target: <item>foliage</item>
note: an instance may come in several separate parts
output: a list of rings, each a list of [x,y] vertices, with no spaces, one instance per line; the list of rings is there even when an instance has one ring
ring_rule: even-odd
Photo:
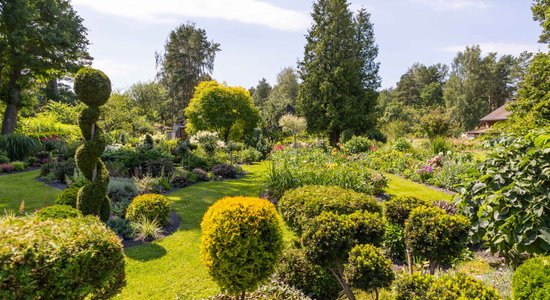
[[[18,299],[27,297],[53,299],[106,299],[117,294],[125,284],[125,266],[122,246],[117,236],[95,217],[41,220],[37,218],[28,217],[26,218],[17,218],[7,221],[0,221],[0,258],[3,267],[0,271],[0,298],[7,299]]]
[[[336,299],[341,291],[341,287],[334,277],[325,269],[308,261],[303,250],[300,246],[292,246],[285,250],[277,267],[275,278],[285,283],[302,291],[315,299],[324,300],[329,300]]]
[[[134,235],[134,230],[130,224],[127,220],[116,216],[112,216],[107,222],[106,225],[112,230],[119,236],[124,239],[128,239],[133,237]]]
[[[388,201],[384,203],[385,207],[384,212],[387,221],[391,223],[399,226],[403,228],[407,219],[408,219],[411,212],[416,208],[422,206],[428,206],[430,205],[429,201],[428,201],[414,197],[398,197],[393,197]]]
[[[246,295],[246,299],[253,300],[277,300],[281,299],[290,300],[313,300],[300,291],[290,286],[276,280],[271,280],[271,281],[261,286],[255,291]],[[232,297],[223,294],[207,298],[207,300],[225,300],[234,299]]]
[[[75,78],[75,91],[80,101],[88,105],[81,113],[79,117],[79,124],[84,140],[84,144],[77,149],[75,156],[76,163],[81,173],[90,182],[80,189],[77,198],[77,208],[85,215],[94,215],[99,216],[104,221],[108,220],[110,213],[110,202],[107,196],[107,188],[109,181],[109,174],[104,163],[100,158],[105,148],[106,144],[105,138],[103,132],[97,125],[100,113],[100,106],[106,103],[109,97],[111,90],[111,84],[109,78],[101,71],[90,68],[82,68],[78,72]]]
[[[161,224],[157,218],[149,218],[142,214],[136,218],[132,218],[133,221],[130,222],[130,225],[133,231],[133,236],[139,239],[146,241],[151,241],[162,237],[162,231]]]
[[[57,161],[44,164],[41,167],[41,173],[40,175],[46,178],[50,178],[57,182],[66,183],[68,177],[73,176],[75,172],[75,161],[72,159],[64,161]]]
[[[168,200],[165,196],[157,194],[144,194],[134,198],[132,202],[129,206],[126,213],[126,218],[131,222],[140,222],[142,217],[150,221],[156,220],[161,226],[167,225],[170,211],[170,204]]]
[[[221,289],[231,294],[237,294],[248,291],[253,291],[261,282],[266,280],[274,271],[282,252],[283,245],[282,234],[282,223],[274,205],[266,200],[250,197],[227,197],[220,200],[210,207],[204,216],[201,225],[201,251],[202,259],[209,273],[218,284]]]
[[[389,287],[394,279],[395,275],[392,269],[392,262],[383,256],[381,249],[368,244],[363,244],[361,245],[357,245],[351,249],[348,260],[348,263],[345,267],[344,275],[347,281],[353,286],[368,292],[374,291],[377,295],[379,289]]]
[[[412,144],[406,139],[401,137],[394,141],[393,146],[395,150],[403,152],[410,150],[412,148]]]
[[[76,141],[80,136],[79,129],[77,125],[62,123],[61,117],[49,112],[41,112],[34,117],[20,118],[20,132],[25,135],[39,138],[56,135],[71,141]],[[72,121],[74,122],[78,119],[77,117]],[[72,112],[65,112],[72,115]],[[60,113],[64,113],[62,110]]]
[[[379,194],[387,184],[387,179],[381,174],[370,169],[367,165],[365,161],[352,158],[340,153],[329,154],[318,148],[303,148],[301,149],[286,149],[281,151],[277,151],[271,154],[271,158],[273,166],[271,172],[268,176],[265,183],[265,187],[269,194],[276,199],[280,198],[286,190],[306,185],[339,186],[343,188],[369,194]]]
[[[199,168],[194,168],[192,172],[196,175],[198,180],[201,181],[208,181],[208,173],[205,171]]]
[[[427,275],[415,273],[411,275],[407,274],[401,274],[397,279],[394,284],[394,289],[396,293],[396,297],[395,300],[424,300],[434,280],[433,276],[428,274]]]
[[[68,205],[61,205],[57,205],[49,206],[44,208],[40,210],[35,213],[39,220],[53,219],[61,219],[81,217],[82,213],[75,208]]]
[[[433,139],[437,137],[445,137],[450,134],[452,129],[451,118],[450,114],[440,107],[433,110],[422,117],[421,122],[423,130],[429,139]]]
[[[206,81],[199,84],[196,88],[188,107],[184,110],[187,121],[186,131],[191,134],[206,130],[216,132],[227,142],[231,133],[239,137],[255,128],[259,118],[259,112],[255,107],[248,91],[241,87],[231,87],[212,81]]]
[[[6,173],[10,173],[14,171],[15,170],[14,166],[13,166],[10,164],[0,164],[0,171]]]
[[[542,253],[548,253],[550,246],[550,212],[547,204],[550,191],[550,136],[547,130],[532,132],[525,136],[520,137],[512,136],[504,136],[486,145],[491,148],[485,161],[479,165],[477,173],[473,174],[470,179],[465,182],[461,189],[459,207],[470,219],[472,223],[471,232],[473,242],[479,242],[482,238],[486,240],[492,251],[501,253],[509,259],[513,259],[517,252]]]
[[[419,255],[429,260],[433,265],[448,263],[454,258],[458,256],[466,246],[467,237],[470,226],[468,219],[460,215],[448,215],[444,210],[434,207],[418,207],[411,211],[409,218],[405,223],[405,236],[406,242],[412,251],[414,255]]]
[[[442,136],[438,136],[430,140],[430,142],[433,154],[436,155],[442,153],[447,153],[450,149],[451,145],[450,144],[446,138]]]
[[[102,108],[101,116],[102,116],[100,125],[105,129],[106,132],[130,132],[135,135],[150,133],[154,131],[153,125],[147,120],[145,115],[141,113],[141,107],[137,105],[131,97],[128,92],[123,93],[116,91],[112,93],[107,102]]]
[[[307,42],[304,51],[304,59],[299,63],[301,82],[297,103],[298,111],[306,118],[310,132],[329,134],[331,146],[336,146],[339,140],[340,134],[347,129],[354,129],[356,133],[362,133],[371,128],[373,123],[372,116],[377,96],[376,90],[380,84],[380,79],[378,75],[379,64],[375,61],[379,51],[374,39],[373,25],[370,20],[370,14],[363,9],[354,15],[349,9],[347,1],[343,0],[336,1],[319,1],[314,3],[312,15],[313,23],[306,37]]]
[[[536,300],[550,299],[550,257],[546,256],[547,257],[537,257],[528,260],[524,263],[514,272],[512,286],[514,299],[523,300],[531,299]]]
[[[114,203],[132,199],[138,195],[138,190],[134,183],[132,179],[112,177],[110,180],[107,190],[108,196]]]
[[[296,139],[297,135],[303,132],[307,129],[307,123],[305,118],[293,115],[294,114],[284,114],[279,120],[279,126],[282,128],[283,132],[287,132],[291,134],[294,138],[294,145],[296,148],[297,144]]]
[[[14,161],[9,164],[12,165],[15,171],[22,171],[26,169],[26,165],[25,162],[19,161]]]
[[[500,300],[501,298],[493,288],[485,286],[482,282],[464,274],[459,273],[453,276],[447,275],[440,277],[433,282],[427,293],[426,298],[428,300],[443,300],[466,299],[493,300]]]
[[[223,178],[236,178],[237,174],[237,170],[236,169],[233,165],[227,164],[219,164],[212,167],[212,173],[217,176],[221,176]]]
[[[6,152],[8,157],[12,160],[22,160],[31,155],[39,151],[41,147],[40,142],[34,138],[28,137],[24,135],[15,133],[17,134],[6,134],[0,135],[0,150]]]
[[[539,22],[543,30],[538,41],[542,43],[550,44],[550,5],[548,1],[542,0],[535,0],[532,6],[533,18],[534,20]]]
[[[374,213],[381,213],[382,209],[373,196],[372,196],[333,186],[305,186],[287,191],[279,201],[278,207],[285,222],[297,233],[301,233],[311,219],[318,216],[323,212],[333,212],[337,214],[351,214],[358,210],[362,210]]]
[[[359,136],[353,136],[351,139],[344,144],[344,149],[349,152],[355,154],[372,150],[372,147],[376,147],[376,143],[369,139],[370,138]]]
[[[217,149],[219,148],[220,142],[218,135],[218,133],[206,131],[199,131],[193,135],[190,140],[191,144],[195,144],[202,148],[207,155],[212,156]]]
[[[398,261],[404,261],[405,259],[406,250],[403,232],[403,228],[397,225],[391,223],[387,223],[384,238],[383,248],[385,255],[393,260]]]
[[[268,98],[270,93],[272,90],[272,88],[265,78],[262,78],[258,83],[253,92],[251,92],[252,98],[253,98],[253,102],[256,107],[261,108]]]
[[[238,163],[251,163],[260,161],[262,157],[262,153],[257,150],[253,148],[248,147],[236,153]]]
[[[164,124],[171,118],[170,104],[170,100],[167,89],[159,82],[151,81],[149,82],[139,82],[134,84],[129,88],[128,93],[134,104],[134,106],[137,110],[139,116],[145,116],[145,119],[150,122]]]

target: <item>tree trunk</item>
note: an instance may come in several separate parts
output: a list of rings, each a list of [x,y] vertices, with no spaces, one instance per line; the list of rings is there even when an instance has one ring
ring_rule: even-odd
[[[338,148],[338,144],[340,136],[340,132],[337,130],[332,130],[329,135],[330,145],[331,146],[337,148]]]
[[[429,269],[430,275],[434,275],[435,271],[436,268],[438,264],[436,262],[430,261],[429,264]]]
[[[343,267],[341,262],[340,261],[336,261],[336,270],[329,268],[329,269],[333,275],[337,280],[343,289],[348,299],[349,300],[356,300],[356,299],[351,289],[348,284],[344,278],[343,273]]]
[[[20,100],[20,91],[17,82],[20,72],[15,71],[11,74],[8,87],[9,91],[9,97],[4,114],[1,133],[4,134],[10,134],[15,131],[17,115],[18,115],[18,107]]]
[[[409,270],[409,275],[411,275],[413,274],[412,257],[412,255],[409,247],[406,243],[406,250],[407,262]]]
[[[224,142],[227,143],[231,128],[227,128],[229,129],[226,129],[224,133],[224,137],[222,138],[224,138]]]

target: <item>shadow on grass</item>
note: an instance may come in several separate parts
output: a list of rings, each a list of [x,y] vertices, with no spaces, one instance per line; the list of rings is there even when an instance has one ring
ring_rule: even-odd
[[[138,247],[134,247],[126,249],[125,252],[126,256],[132,259],[144,262],[153,260],[158,259],[164,256],[167,252],[165,248],[155,243],[149,243]]]

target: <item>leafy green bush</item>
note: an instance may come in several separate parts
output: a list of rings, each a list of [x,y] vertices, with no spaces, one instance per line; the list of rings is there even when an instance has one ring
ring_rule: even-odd
[[[7,152],[5,151],[0,150],[0,164],[6,164],[10,162],[10,160],[8,156],[7,157]]]
[[[205,171],[205,170],[198,168],[194,168],[192,172],[197,176],[198,181],[208,181],[208,172]]]
[[[6,134],[0,135],[0,150],[6,152],[8,157],[12,160],[24,160],[28,156],[32,155],[40,150],[41,146],[39,141],[33,138],[24,135],[15,133],[16,134]]]
[[[486,286],[480,281],[464,274],[460,273],[454,276],[446,275],[438,278],[432,283],[426,295],[426,300],[445,300],[468,299],[491,300],[500,300],[501,298],[493,288]]]
[[[167,225],[170,211],[170,204],[168,200],[165,196],[157,194],[143,194],[133,199],[132,203],[128,206],[126,214],[126,218],[131,222],[139,222],[143,216],[150,221],[157,220],[161,226]]]
[[[46,177],[52,176],[50,177],[57,182],[66,183],[66,178],[73,176],[76,168],[74,159],[70,159],[66,161],[59,161],[47,163],[41,166],[41,176]]]
[[[251,300],[277,300],[281,299],[288,300],[313,300],[300,291],[288,285],[283,283],[276,280],[271,280],[270,282],[265,284],[261,286],[255,291],[246,295],[246,299]],[[207,298],[207,300],[226,300],[231,298],[227,295],[222,294]]]
[[[238,163],[251,163],[260,161],[262,157],[262,153],[257,150],[253,148],[248,147],[236,153]]]
[[[274,271],[283,249],[282,228],[282,221],[273,204],[266,200],[250,197],[227,197],[220,200],[210,207],[204,216],[201,225],[201,253],[202,259],[209,273],[223,291],[233,295],[255,290],[259,284],[269,278]]]
[[[454,258],[458,256],[466,246],[469,228],[470,224],[465,216],[457,215],[448,215],[445,211],[440,208],[434,207],[417,207],[411,213],[408,219],[405,223],[405,238],[413,254],[422,256],[431,262],[432,272],[434,267],[444,263],[448,263]]]
[[[106,225],[112,230],[119,236],[126,239],[132,238],[134,235],[134,229],[133,229],[128,221],[119,217],[115,216],[113,217],[112,217],[107,221]]]
[[[358,153],[367,152],[371,150],[371,147],[376,145],[376,143],[368,138],[367,137],[357,136],[353,136],[351,139],[344,144],[344,149],[350,153],[356,154]]]
[[[279,201],[278,206],[279,210],[285,221],[297,234],[301,233],[306,224],[313,218],[326,211],[333,212],[339,214],[350,214],[358,210],[363,210],[375,213],[381,213],[382,209],[373,196],[372,196],[333,186],[305,186],[287,191]]]
[[[406,139],[401,137],[397,139],[396,139],[393,144],[393,148],[398,151],[403,152],[410,150],[412,148],[412,144]]]
[[[414,197],[401,197],[393,197],[388,201],[384,203],[385,207],[384,211],[386,219],[391,223],[399,226],[404,227],[406,221],[409,217],[410,213],[416,208],[422,206],[430,206],[430,203],[428,201]]]
[[[132,199],[138,195],[138,190],[134,183],[132,179],[126,178],[111,177],[109,183],[107,190],[107,193],[112,202],[114,203]]]
[[[393,289],[394,289],[396,296],[395,300],[425,300],[428,292],[434,280],[433,276],[415,273],[411,275],[407,274],[401,274],[394,283]]]
[[[26,169],[26,164],[23,162],[19,161],[15,161],[10,163],[13,167],[15,171],[22,171]]]
[[[517,268],[513,275],[512,282],[512,288],[514,299],[521,300],[539,300],[550,299],[550,256],[543,257],[539,257],[530,259]]]
[[[325,269],[309,261],[306,257],[303,249],[298,246],[292,246],[284,251],[281,259],[277,267],[275,278],[302,291],[306,294],[318,300],[331,300],[337,298],[342,289],[334,277]]]
[[[486,146],[491,148],[486,160],[478,166],[478,173],[473,175],[471,179],[466,181],[460,190],[460,208],[470,219],[472,223],[471,231],[473,242],[479,242],[482,238],[487,239],[487,243],[492,251],[501,253],[512,260],[517,252],[524,252],[546,254],[550,248],[550,211],[548,207],[548,196],[550,192],[550,131],[548,130],[534,131],[523,137],[506,136],[487,143]]]
[[[68,205],[52,205],[54,206],[49,206],[39,210],[35,213],[38,218],[42,220],[54,218],[52,219],[60,219],[80,217],[83,216],[81,212],[75,208]]]
[[[273,152],[271,155],[272,164],[272,169],[266,180],[264,187],[270,196],[278,200],[287,190],[306,185],[337,186],[359,192],[370,194],[380,194],[387,185],[387,180],[381,173],[371,170],[363,160],[353,159],[342,153],[335,153],[332,155],[318,148],[291,148]]]
[[[430,143],[433,154],[438,155],[436,154],[442,153],[446,153],[451,150],[451,145],[447,139],[445,137],[441,136],[437,136],[430,140]]]
[[[59,193],[56,198],[55,203],[55,204],[62,205],[67,205],[76,208],[76,206],[77,196],[80,189],[83,185],[80,183],[76,183],[64,189],[61,193]]]
[[[217,176],[219,176],[223,178],[236,178],[237,174],[237,170],[236,169],[233,165],[227,164],[217,164],[219,165],[215,165],[212,169],[212,173]]]
[[[383,247],[386,255],[394,260],[404,261],[406,257],[405,256],[406,252],[404,236],[402,227],[391,223],[386,223],[386,229],[384,239]]]
[[[392,269],[392,262],[383,256],[381,249],[368,244],[361,244],[352,248],[349,255],[348,263],[345,267],[344,275],[346,279],[352,286],[368,292],[373,292],[373,290],[377,296],[379,289],[389,287],[394,279],[395,275]]]
[[[117,294],[125,284],[124,257],[122,246],[117,236],[95,217],[87,217],[64,219],[54,219],[42,220],[31,217],[24,218],[12,218],[8,220],[0,220],[0,260],[2,264],[0,271],[0,299],[83,299],[87,297],[91,299],[106,299]]]

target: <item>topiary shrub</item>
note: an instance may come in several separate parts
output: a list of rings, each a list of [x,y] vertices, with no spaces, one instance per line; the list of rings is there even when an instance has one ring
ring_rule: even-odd
[[[426,295],[426,300],[448,300],[465,299],[488,300],[498,300],[502,299],[494,289],[485,285],[480,281],[464,274],[459,273],[453,276],[447,275],[440,277],[432,283]]]
[[[409,217],[411,211],[418,207],[423,206],[430,206],[430,202],[414,197],[401,197],[393,197],[388,201],[384,203],[385,207],[384,212],[386,219],[391,223],[399,226],[404,227],[405,222]]]
[[[254,291],[260,283],[268,279],[274,271],[282,252],[283,245],[282,232],[282,222],[273,204],[266,200],[252,197],[225,197],[210,207],[204,216],[201,225],[201,257],[210,275],[223,291],[232,295],[240,294],[250,291]]]
[[[55,219],[64,219],[69,218],[82,217],[82,213],[75,208],[67,205],[54,205],[43,208],[35,213],[38,218],[43,220],[52,218]]]
[[[530,259],[517,268],[512,278],[512,290],[514,299],[521,300],[539,300],[550,299],[550,256],[540,257]]]
[[[81,68],[75,77],[74,89],[80,101],[84,102],[88,107],[81,112],[79,118],[79,125],[85,143],[79,147],[76,151],[75,157],[76,163],[82,174],[90,183],[80,189],[77,199],[77,208],[82,211],[84,215],[95,215],[100,217],[104,221],[108,220],[110,213],[110,202],[107,196],[107,189],[109,182],[109,175],[106,166],[100,158],[105,149],[106,141],[102,130],[98,127],[97,123],[100,115],[100,106],[106,103],[109,98],[111,91],[111,84],[109,78],[101,71],[90,68]]]
[[[161,226],[167,225],[170,211],[170,204],[168,200],[165,196],[158,194],[144,194],[134,198],[130,205],[128,207],[126,213],[126,218],[131,222],[140,222],[143,217],[150,221],[157,220]]]
[[[350,214],[358,210],[363,210],[374,213],[382,213],[382,207],[377,203],[376,199],[372,196],[333,186],[306,186],[287,191],[279,201],[278,206],[279,210],[285,221],[296,233],[300,234],[308,222],[313,218],[324,212],[330,211],[339,214]]]
[[[434,207],[418,207],[412,211],[409,218],[405,223],[405,239],[413,254],[422,256],[430,261],[430,272],[433,274],[435,267],[448,263],[459,255],[466,246],[470,224],[466,217],[459,215],[452,216],[447,214],[444,210]]]
[[[88,217],[64,219],[53,219],[43,220],[33,217],[13,218],[7,220],[0,220],[0,259],[2,266],[0,270],[0,299],[107,299],[117,294],[125,284],[125,267],[123,250],[119,238],[95,217]]]
[[[60,205],[66,205],[71,207],[76,208],[76,205],[78,193],[81,187],[77,186],[70,186],[57,195],[55,202],[55,204]]]
[[[342,289],[332,274],[322,267],[311,262],[306,257],[304,251],[301,247],[294,245],[284,251],[281,259],[277,267],[275,278],[302,291],[313,298],[320,300],[330,300],[337,299]]]
[[[368,292],[373,292],[374,290],[376,300],[378,300],[379,296],[378,291],[382,288],[386,288],[390,286],[395,277],[395,275],[392,269],[392,262],[383,256],[381,249],[368,244],[363,244],[361,245],[356,245],[350,252],[347,265],[345,266],[344,277],[352,286]]]
[[[428,274],[403,274],[396,279],[393,287],[395,294],[395,300],[425,300],[428,292],[434,280],[433,276]]]
[[[212,173],[217,176],[220,176],[224,178],[236,178],[237,174],[237,170],[236,169],[233,165],[225,164],[219,164],[212,167]]]
[[[351,139],[344,144],[344,149],[349,152],[355,154],[363,152],[368,152],[371,148],[371,147],[376,145],[376,143],[369,139],[370,138],[359,136],[353,136]]]

